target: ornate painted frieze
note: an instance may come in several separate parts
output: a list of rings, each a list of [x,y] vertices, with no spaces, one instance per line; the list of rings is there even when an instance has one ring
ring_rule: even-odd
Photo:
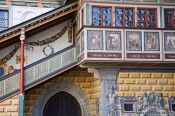
[[[40,32],[39,35],[37,34],[30,38],[30,37],[26,39],[24,48],[25,50],[25,59],[24,57],[25,62],[25,66],[27,66],[28,65],[52,54],[71,45],[72,44],[67,41],[69,36],[68,35],[68,30],[71,24],[68,20],[64,23],[54,27],[48,28],[46,31],[49,33],[46,37],[44,32]],[[1,70],[0,71],[0,77],[10,74],[19,69],[20,63],[20,43],[16,43],[16,44],[10,46],[6,48],[1,50],[0,63]],[[55,28],[56,29],[60,28],[60,25],[63,27],[62,28],[56,31],[51,32],[49,31]],[[63,45],[59,44],[60,46],[56,45],[61,42],[65,43]],[[37,58],[36,56],[37,54]],[[69,62],[69,59],[68,60]]]

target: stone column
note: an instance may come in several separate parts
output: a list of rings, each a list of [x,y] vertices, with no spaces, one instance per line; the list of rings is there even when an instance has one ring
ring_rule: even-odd
[[[101,90],[100,91],[100,105],[99,103],[100,116],[117,116],[116,106],[117,100],[116,90],[117,91],[116,81],[119,70],[118,68],[91,68],[87,70],[90,71],[88,72],[94,73],[95,77],[99,79],[100,79]]]

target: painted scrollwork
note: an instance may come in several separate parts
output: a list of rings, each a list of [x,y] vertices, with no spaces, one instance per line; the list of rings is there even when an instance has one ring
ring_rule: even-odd
[[[165,101],[163,97],[163,94],[161,93],[149,92],[151,93],[144,93],[144,94],[140,100],[140,104],[141,108],[140,111],[141,109],[141,114],[144,114],[151,111],[152,113],[152,111],[161,113],[162,114],[166,114],[165,105]]]

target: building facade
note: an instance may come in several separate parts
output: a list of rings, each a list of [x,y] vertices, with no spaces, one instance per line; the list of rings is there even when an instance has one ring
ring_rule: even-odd
[[[175,0],[103,0],[57,1],[15,1],[7,0],[1,1],[0,10],[0,76],[0,116],[15,116],[23,114],[26,116],[175,116]],[[24,95],[24,105],[21,101],[21,95]],[[20,43],[24,42],[24,49]],[[23,76],[24,82],[20,84]],[[21,92],[21,88],[25,90]]]

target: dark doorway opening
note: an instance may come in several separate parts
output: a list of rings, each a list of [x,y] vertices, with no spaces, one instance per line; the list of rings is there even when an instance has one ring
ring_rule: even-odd
[[[44,107],[43,114],[43,116],[81,116],[81,109],[79,104],[75,98],[71,95],[67,93],[62,91],[63,92],[59,92],[50,98],[47,102]]]

